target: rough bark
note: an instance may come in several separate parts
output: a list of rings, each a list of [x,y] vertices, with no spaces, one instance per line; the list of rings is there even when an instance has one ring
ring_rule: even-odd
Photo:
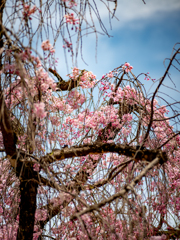
[[[29,240],[33,239],[33,234],[35,217],[36,205],[36,201],[37,189],[38,185],[36,181],[33,180],[35,174],[31,166],[25,166],[23,172],[22,176],[21,174],[20,191],[21,195],[20,210],[19,227],[17,236],[17,240]]]

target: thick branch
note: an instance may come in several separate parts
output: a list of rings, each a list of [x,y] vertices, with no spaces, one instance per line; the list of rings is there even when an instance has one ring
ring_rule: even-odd
[[[11,160],[11,163],[14,168],[15,165],[15,161],[11,158],[15,157],[16,151],[16,138],[12,128],[12,124],[11,122],[10,115],[7,108],[4,100],[4,96],[1,84],[1,75],[0,77],[0,124],[1,130],[3,137],[3,141],[6,153],[6,154],[10,156]],[[4,48],[3,47],[3,40],[4,28],[2,23],[3,17],[3,11],[5,6],[5,2],[7,1],[1,1],[0,6],[0,49]],[[2,52],[0,55],[0,71],[2,68]]]
[[[178,229],[172,229],[168,230],[164,230],[166,231],[161,230],[154,233],[153,234],[153,235],[158,236],[165,234],[168,238],[166,239],[178,239],[178,238],[180,235],[180,230]]]
[[[79,79],[75,80],[70,79],[70,80],[66,82],[67,81],[64,81],[58,73],[54,70],[50,68],[49,67],[49,71],[55,76],[56,76],[59,82],[58,84],[57,82],[57,86],[56,91],[69,91],[78,86]]]
[[[15,158],[16,150],[16,141],[14,133],[12,127],[11,118],[10,120],[10,115],[5,104],[3,94],[1,90],[0,92],[1,96],[0,97],[0,122],[1,130],[3,137],[3,141],[6,153],[6,154],[12,158]],[[11,160],[11,163],[14,168],[15,164],[13,160]]]
[[[62,160],[66,158],[78,157],[85,156],[89,154],[94,154],[96,155],[110,152],[117,153],[120,155],[122,155],[133,158],[136,153],[136,161],[138,160],[142,160],[150,162],[158,155],[156,154],[162,153],[164,159],[162,159],[161,160],[163,164],[165,158],[166,160],[167,158],[166,153],[161,151],[162,150],[150,150],[146,149],[142,150],[137,150],[135,147],[121,144],[109,143],[105,143],[99,142],[97,143],[91,144],[87,144],[76,147],[67,148],[60,150],[55,150],[51,153],[41,158],[40,161],[42,163],[44,162],[49,163],[53,163],[53,162]]]

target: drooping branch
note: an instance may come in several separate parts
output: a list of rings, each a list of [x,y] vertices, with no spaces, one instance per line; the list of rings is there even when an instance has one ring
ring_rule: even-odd
[[[154,100],[158,91],[166,77],[172,65],[172,63],[176,57],[178,53],[179,55],[180,51],[180,47],[174,54],[170,60],[169,64],[168,65],[164,74],[160,80],[159,84],[158,85],[153,94],[151,102],[151,107],[150,118],[147,130],[143,140],[143,144],[142,142],[143,145],[147,139],[149,135],[150,130],[152,125],[154,112],[153,108]]]
[[[126,193],[134,189],[134,186],[141,180],[143,176],[145,176],[148,171],[162,161],[162,157],[164,160],[165,161],[167,161],[167,158],[166,160],[160,155],[158,155],[154,160],[147,165],[144,169],[135,179],[131,181],[131,183],[127,185],[120,191],[113,195],[107,199],[104,200],[97,204],[91,206],[75,214],[71,217],[71,220],[78,218],[83,215],[87,213],[91,212],[95,210],[97,210],[102,207],[108,203],[110,203],[116,199],[121,197],[125,196]]]
[[[12,128],[12,125],[9,112],[8,111],[6,104],[5,105],[4,94],[2,88],[1,75],[0,77],[0,123],[1,131],[3,136],[3,140],[5,149],[7,155],[10,156],[11,165],[14,167],[15,166],[16,150],[16,138]],[[0,6],[0,48],[2,51],[3,47],[3,42],[4,28],[2,23],[3,19],[3,13],[6,1],[1,1]],[[2,52],[1,50],[0,57],[0,70],[2,70]]]
[[[68,148],[61,150],[55,150],[50,154],[40,159],[40,162],[49,163],[67,158],[80,156],[84,156],[88,154],[97,154],[111,152],[115,152],[121,155],[132,157],[136,155],[135,161],[139,160],[143,160],[155,163],[154,160],[158,155],[158,163],[163,163],[167,161],[167,157],[165,152],[153,150],[148,150],[146,149],[142,150],[138,150],[134,147],[132,147],[125,145],[110,143],[99,143],[97,144],[87,144],[83,146]],[[55,206],[51,203],[46,205],[42,208],[47,210],[49,217],[44,221],[40,221],[40,226],[43,228],[45,224],[62,210],[62,208],[66,207],[71,200],[71,198],[68,202],[65,198],[60,205]],[[74,179],[75,180],[74,185],[72,185],[70,190],[66,189],[69,193],[75,191],[77,195],[82,190],[81,185],[87,181],[86,174],[87,174],[85,169],[82,175],[83,166],[76,175]],[[97,183],[97,187],[98,187],[104,184],[109,180],[116,176],[117,172],[122,171],[121,167],[119,170],[113,174],[109,175],[109,178],[102,182]],[[124,162],[122,168],[128,163]],[[116,170],[116,166],[115,168],[114,170]],[[150,166],[152,165],[147,165]],[[77,183],[76,181],[77,178]]]
[[[89,190],[90,188],[91,190],[95,188],[100,187],[106,184],[115,178],[119,173],[123,171],[123,170],[128,164],[128,163],[132,162],[132,159],[128,160],[119,164],[119,165],[113,168],[108,175],[108,177],[102,180],[99,180],[97,183],[96,181],[93,185],[87,186],[89,185],[85,186],[85,187],[87,190],[89,186]]]

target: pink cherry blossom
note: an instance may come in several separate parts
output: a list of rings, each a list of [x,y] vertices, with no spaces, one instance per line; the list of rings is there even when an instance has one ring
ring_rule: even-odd
[[[134,67],[130,66],[130,64],[126,62],[122,67],[122,68],[126,73],[130,72],[133,68]]]
[[[112,72],[110,71],[107,75],[107,77],[112,78],[114,76]]]
[[[68,14],[64,16],[66,19],[66,23],[73,24],[74,25],[79,23],[77,18],[76,20],[74,17],[74,13],[70,13],[72,14]]]
[[[35,103],[34,106],[34,112],[33,110],[34,115],[42,119],[46,117],[47,116],[47,112],[45,110],[45,104],[42,102],[38,103]]]
[[[56,52],[55,51],[49,40],[48,39],[44,41],[43,41],[41,45],[41,48],[45,51],[50,51],[52,53]]]
[[[36,12],[37,8],[38,7],[34,6],[30,9],[30,5],[26,4],[24,4],[23,7],[23,16],[25,20],[27,17],[31,20],[30,16],[34,13]]]
[[[63,45],[63,48],[68,48],[68,52],[71,52],[69,51],[73,52],[72,43],[71,43],[66,39],[64,39],[65,45]]]

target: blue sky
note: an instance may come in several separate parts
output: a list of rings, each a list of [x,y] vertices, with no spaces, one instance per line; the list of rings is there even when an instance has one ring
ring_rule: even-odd
[[[133,65],[135,74],[142,72],[151,72],[153,78],[160,78],[164,70],[163,61],[166,57],[170,57],[173,47],[176,42],[180,42],[180,0],[147,0],[145,6],[141,0],[125,0],[123,1],[118,1],[118,7],[115,15],[119,18],[119,22],[113,18],[112,25],[113,30],[109,30],[109,34],[113,36],[109,38],[105,36],[99,36],[97,55],[97,62],[96,64],[95,53],[93,57],[93,50],[89,53],[90,47],[93,43],[92,39],[86,41],[86,46],[84,46],[84,57],[89,66],[89,69],[97,72],[94,74],[100,75],[120,65],[126,61]],[[103,19],[108,27],[108,15],[103,18]]]
[[[149,72],[152,78],[159,79],[163,74],[165,70],[163,63],[164,59],[170,57],[175,43],[180,42],[180,0],[146,0],[146,5],[140,0],[122,0],[118,2],[118,6],[116,12],[116,16],[118,17],[119,21],[114,18],[112,21],[112,30],[109,26],[109,17],[105,7],[98,5],[101,17],[107,28],[109,33],[113,37],[102,36],[101,34],[98,38],[97,53],[97,59],[96,56],[96,40],[94,35],[90,35],[84,38],[83,45],[83,57],[88,65],[87,67],[79,57],[78,61],[78,67],[81,69],[87,69],[91,71],[100,79],[102,75],[117,67],[125,62],[129,62],[134,67],[133,72],[137,75],[142,72],[146,73]],[[59,70],[64,78],[67,73],[65,63],[59,62]],[[173,80],[178,84],[179,80],[178,72],[174,72]],[[113,3],[110,4],[111,9],[115,8]],[[69,71],[72,65],[69,59]],[[144,83],[150,88],[151,83]]]

